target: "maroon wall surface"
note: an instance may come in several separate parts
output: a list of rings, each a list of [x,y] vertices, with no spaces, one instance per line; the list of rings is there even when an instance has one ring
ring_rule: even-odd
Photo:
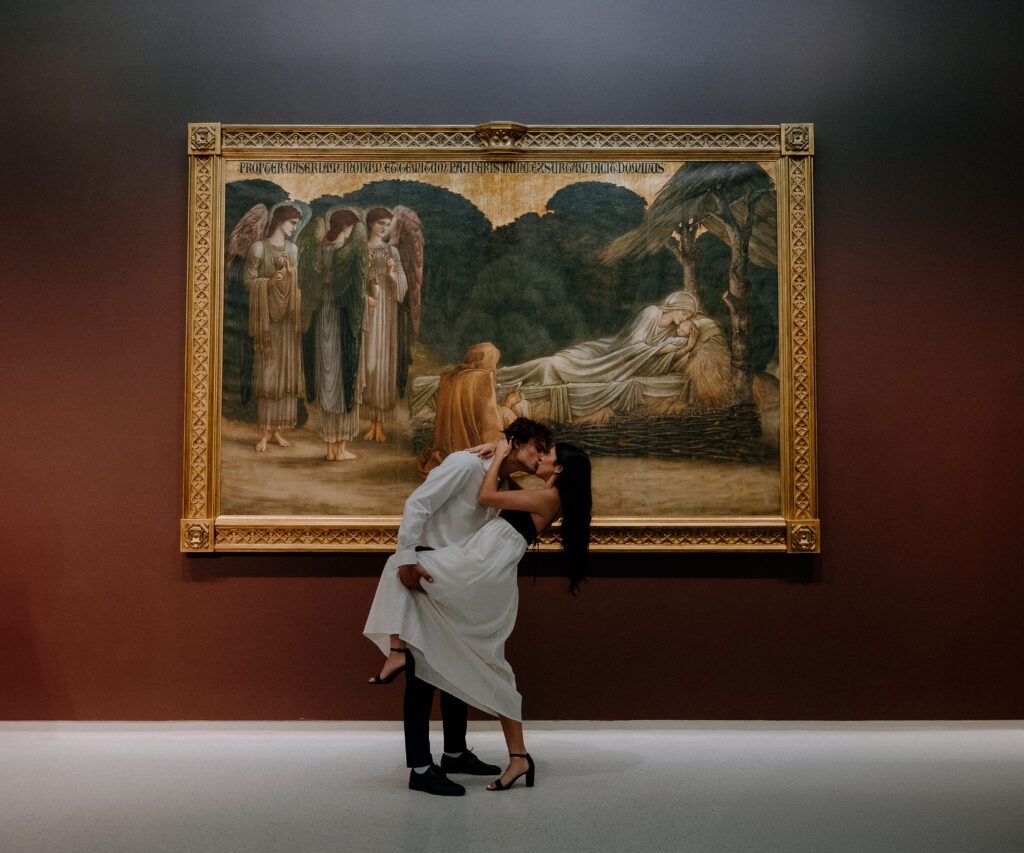
[[[1020,14],[1017,4],[984,4],[968,15],[952,2],[842,3],[520,2],[502,10],[475,3],[142,3],[8,3],[5,19],[3,306],[0,340],[2,492],[0,499],[0,718],[12,719],[386,719],[400,716],[399,689],[366,689],[379,657],[360,632],[384,557],[324,555],[184,557],[179,552],[186,249],[187,121],[269,123],[619,123],[732,124],[812,121],[816,124],[815,197],[822,557],[694,555],[599,556],[582,596],[570,599],[544,558],[529,558],[523,571],[520,619],[509,649],[531,719],[784,718],[1024,718],[1024,586],[1018,491],[1022,476],[1022,298],[1016,150],[1006,124],[1018,97]]]

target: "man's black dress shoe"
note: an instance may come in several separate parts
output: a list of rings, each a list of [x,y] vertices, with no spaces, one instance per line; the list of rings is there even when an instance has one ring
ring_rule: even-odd
[[[465,794],[466,790],[463,786],[448,779],[444,772],[437,765],[433,765],[423,773],[418,773],[414,770],[410,770],[409,789],[442,796],[460,796]]]
[[[483,762],[471,751],[467,749],[460,756],[454,757],[443,755],[441,761],[441,769],[446,773],[451,773],[490,776],[501,772],[501,768],[496,765],[487,764]]]

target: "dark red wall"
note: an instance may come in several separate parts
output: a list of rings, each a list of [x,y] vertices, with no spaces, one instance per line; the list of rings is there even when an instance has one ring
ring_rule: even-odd
[[[583,596],[573,601],[539,559],[540,580],[522,582],[521,618],[509,650],[532,718],[1024,718],[1022,558],[1018,490],[1022,477],[1022,320],[1017,152],[1006,124],[1018,96],[1020,16],[1017,4],[983,4],[977,12],[949,2],[873,3],[516,3],[501,11],[475,3],[143,3],[9,4],[4,36],[5,81],[0,443],[3,483],[0,501],[0,717],[12,719],[397,718],[398,692],[363,687],[378,654],[359,634],[383,558],[376,556],[230,556],[202,559],[179,556],[188,121],[275,123],[673,123],[682,124],[815,122],[820,474],[824,556],[813,559],[778,556],[600,556]]]

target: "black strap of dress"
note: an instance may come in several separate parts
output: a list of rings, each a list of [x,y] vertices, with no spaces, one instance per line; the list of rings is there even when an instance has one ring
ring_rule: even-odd
[[[513,527],[526,540],[527,544],[531,544],[537,538],[537,532],[532,515],[529,511],[506,509],[501,512],[500,517]]]

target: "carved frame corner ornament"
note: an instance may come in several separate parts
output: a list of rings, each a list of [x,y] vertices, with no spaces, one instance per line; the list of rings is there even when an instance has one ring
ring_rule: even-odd
[[[214,542],[212,532],[214,528],[214,519],[181,519],[180,548],[182,552],[191,553],[202,553],[214,551]]]
[[[787,549],[789,553],[817,554],[821,552],[820,537],[820,522],[816,519],[809,519],[796,522],[790,522],[788,526]]]
[[[592,547],[601,551],[773,551],[818,554],[821,546],[817,494],[816,383],[815,379],[812,172],[815,132],[812,124],[703,127],[663,126],[530,126],[502,120],[473,126],[331,127],[244,126],[205,122],[188,124],[189,210],[184,457],[179,543],[182,552],[239,551],[389,551],[395,547],[398,517],[223,516],[220,503],[220,429],[224,278],[225,163],[247,159],[332,161],[349,157],[358,162],[374,159],[529,158],[574,159],[731,160],[773,163],[776,178],[778,231],[780,400],[780,509],[773,516],[595,518]],[[558,548],[555,536],[542,537],[543,550]]]
[[[192,156],[215,156],[221,154],[221,123],[189,123],[188,128],[188,153]]]
[[[783,156],[814,156],[814,124],[781,124],[781,152]]]

